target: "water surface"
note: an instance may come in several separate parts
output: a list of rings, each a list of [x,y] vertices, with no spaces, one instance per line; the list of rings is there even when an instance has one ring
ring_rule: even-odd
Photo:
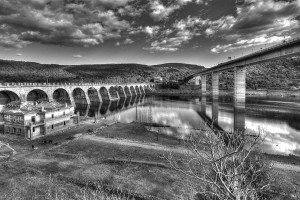
[[[205,120],[217,119],[213,122],[224,130],[229,131],[233,131],[236,127],[240,128],[244,128],[247,132],[255,134],[259,133],[265,137],[262,147],[264,152],[275,154],[282,154],[286,155],[291,154],[300,156],[300,99],[296,98],[278,97],[247,97],[245,107],[246,108],[238,111],[233,105],[233,99],[229,96],[221,96],[217,102],[208,97],[204,98],[198,97],[192,98],[170,97],[155,97],[135,96],[117,101],[96,103],[89,105],[76,105],[76,111],[79,111],[81,116],[85,116],[93,118],[104,118],[118,121],[124,123],[129,123],[136,121],[150,123],[160,123],[171,127],[157,128],[152,128],[152,130],[179,138],[183,138],[191,134],[199,133],[199,129],[203,129]]]

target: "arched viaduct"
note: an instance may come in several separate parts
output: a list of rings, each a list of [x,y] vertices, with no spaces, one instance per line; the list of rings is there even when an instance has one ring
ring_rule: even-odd
[[[74,105],[77,103],[87,104],[91,104],[91,102],[101,102],[107,100],[117,100],[123,97],[133,96],[139,94],[145,94],[150,92],[154,87],[154,83],[143,83],[121,84],[111,84],[89,83],[2,83],[0,86],[0,110],[4,105],[14,101],[26,102],[27,101],[40,101],[44,100],[48,101],[52,101],[54,100],[64,102]]]

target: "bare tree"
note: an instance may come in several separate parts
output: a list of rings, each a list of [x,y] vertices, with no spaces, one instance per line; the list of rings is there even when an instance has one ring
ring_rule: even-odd
[[[172,167],[176,170],[182,173],[187,177],[189,190],[193,190],[195,194],[194,199],[239,199],[248,200],[261,199],[270,188],[270,182],[271,178],[267,172],[272,168],[257,148],[261,142],[260,136],[250,136],[240,132],[230,133],[216,133],[208,131],[201,135],[197,135],[191,136],[190,140],[185,144],[189,150],[187,154],[183,156],[168,153],[166,157]]]

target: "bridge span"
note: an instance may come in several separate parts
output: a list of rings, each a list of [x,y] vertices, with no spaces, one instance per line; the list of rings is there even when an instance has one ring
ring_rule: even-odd
[[[24,102],[31,101],[40,101],[44,100],[48,101],[52,101],[54,100],[64,102],[74,105],[76,103],[87,104],[91,104],[91,102],[101,102],[107,100],[117,100],[123,97],[133,96],[141,94],[145,94],[151,91],[154,87],[154,83],[139,83],[117,84],[89,83],[2,83],[0,86],[0,110],[5,105],[11,102],[16,101]]]
[[[211,68],[209,68],[185,78],[183,82],[186,82],[194,78],[195,78],[195,84],[199,85],[201,80],[201,92],[202,96],[201,103],[201,107],[205,110],[206,102],[206,97],[205,97],[207,93],[206,89],[207,75],[211,74],[212,80],[212,96],[213,102],[212,109],[212,120],[217,122],[218,118],[218,109],[219,87],[219,73],[223,71],[234,71],[234,103],[235,113],[244,112],[245,108],[246,90],[246,67],[253,65],[275,60],[288,57],[300,56],[300,37],[299,37],[282,43],[253,53],[224,63],[219,64]],[[236,124],[241,124],[244,120],[240,118],[235,118]],[[243,125],[239,125],[239,127],[244,127]],[[234,116],[240,116],[239,114]]]

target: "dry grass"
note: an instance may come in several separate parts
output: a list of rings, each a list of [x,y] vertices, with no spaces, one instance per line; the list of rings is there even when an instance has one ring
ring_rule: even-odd
[[[110,194],[105,191],[101,186],[95,189],[91,189],[87,187],[79,187],[73,184],[60,181],[50,175],[51,176],[34,176],[27,174],[10,180],[6,186],[7,190],[2,196],[3,199],[20,200],[34,199],[39,200],[41,199],[46,200],[128,200],[133,198],[125,196],[121,194]]]

